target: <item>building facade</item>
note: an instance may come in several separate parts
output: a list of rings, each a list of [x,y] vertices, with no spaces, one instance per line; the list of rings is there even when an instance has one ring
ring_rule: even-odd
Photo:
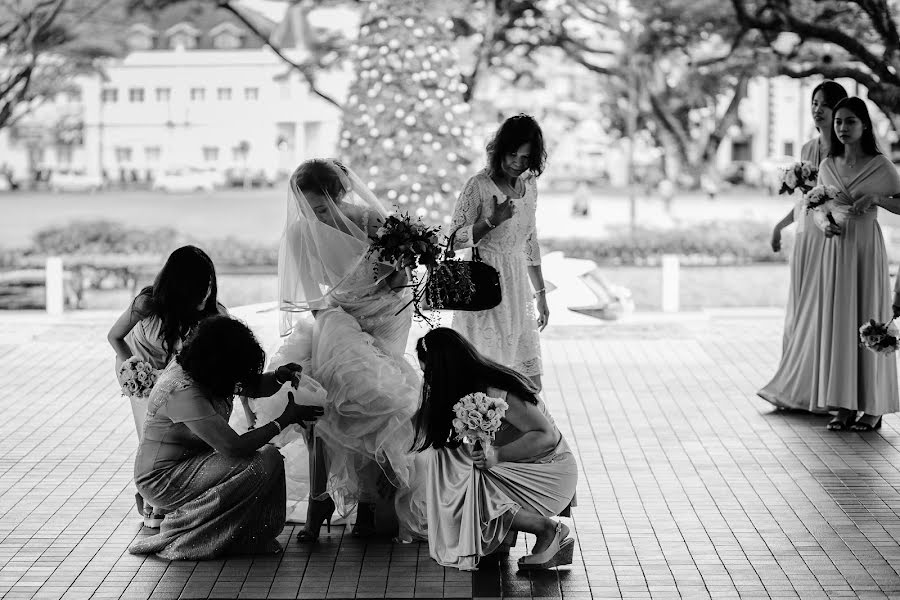
[[[201,4],[199,10],[188,5],[168,10],[152,19],[137,20],[127,26],[126,38],[130,52],[122,59],[107,62],[100,75],[78,79],[74,91],[61,95],[0,138],[0,148],[6,147],[4,162],[18,172],[32,168],[104,174],[111,179],[151,179],[163,171],[186,168],[223,170],[234,168],[263,171],[271,177],[288,172],[306,157],[334,154],[339,133],[340,111],[310,92],[304,80],[229,13]],[[334,71],[321,73],[316,85],[331,96],[342,99],[349,81],[349,73]],[[38,129],[54,131],[60,121],[77,122],[78,135],[67,141],[52,135],[37,136]],[[301,36],[280,34],[291,43],[283,52],[295,62],[302,63],[306,56]],[[270,34],[279,26],[252,11],[248,15],[265,34]]]

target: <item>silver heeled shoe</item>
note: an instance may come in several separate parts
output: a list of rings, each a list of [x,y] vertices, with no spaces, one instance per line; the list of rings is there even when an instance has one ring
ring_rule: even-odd
[[[549,546],[542,552],[521,557],[518,562],[519,570],[523,571],[548,569],[560,566],[573,564],[574,539],[568,538],[569,529],[561,523],[557,523],[555,537]]]

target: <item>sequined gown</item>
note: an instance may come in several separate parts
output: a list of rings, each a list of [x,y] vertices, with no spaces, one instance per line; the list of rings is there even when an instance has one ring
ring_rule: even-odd
[[[134,479],[139,492],[152,506],[166,514],[158,534],[138,539],[128,550],[134,554],[154,554],[167,560],[190,560],[207,559],[233,553],[275,552],[281,548],[276,539],[285,525],[285,477],[282,457],[274,446],[267,445],[248,457],[229,457],[218,453],[190,430],[186,423],[218,415],[227,421],[232,409],[232,398],[209,397],[174,360],[161,375],[150,396],[148,413],[135,462]]]

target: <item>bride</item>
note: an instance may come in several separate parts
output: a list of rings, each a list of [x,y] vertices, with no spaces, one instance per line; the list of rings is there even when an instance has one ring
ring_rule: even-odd
[[[322,523],[329,522],[335,510],[343,517],[357,507],[357,519],[352,531],[355,536],[369,536],[376,532],[375,509],[381,489],[408,488],[413,458],[409,452],[414,433],[411,419],[418,407],[420,382],[417,372],[404,357],[412,316],[406,273],[367,255],[370,238],[388,213],[354,173],[335,160],[317,159],[303,162],[291,175],[287,217],[279,255],[280,333],[286,337],[271,366],[295,361],[328,392],[325,412],[312,431],[292,433],[294,438],[281,443],[309,445],[309,502],[305,528],[298,535],[299,542],[316,542]],[[258,400],[255,407],[260,422],[279,412],[283,397]],[[308,466],[290,460],[291,452],[286,452],[288,477],[297,481]]]

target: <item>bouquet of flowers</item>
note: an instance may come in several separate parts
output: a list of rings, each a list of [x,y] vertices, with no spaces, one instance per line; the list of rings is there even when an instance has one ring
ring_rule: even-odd
[[[439,237],[440,227],[427,227],[419,218],[414,222],[407,212],[398,215],[391,215],[387,217],[374,236],[370,236],[372,242],[368,251],[368,255],[377,254],[378,259],[383,263],[392,264],[399,268],[408,268],[413,269],[419,265],[426,266],[435,264],[440,252]]]
[[[456,418],[453,419],[452,424],[455,431],[455,439],[462,441],[481,442],[486,444],[493,440],[508,407],[507,402],[502,399],[490,397],[481,392],[465,395],[453,405],[453,409]]]
[[[859,330],[860,344],[870,350],[876,353],[892,353],[897,350],[900,340],[900,332],[892,320],[885,323],[878,323],[873,319],[862,325]]]
[[[118,379],[124,395],[131,398],[145,398],[149,396],[152,389],[158,378],[158,371],[154,369],[148,362],[142,361],[138,358],[134,356],[124,361],[119,370]]]
[[[419,305],[424,293],[424,286],[420,284],[414,270],[419,266],[424,266],[430,269],[436,264],[441,251],[439,240],[440,227],[428,227],[418,218],[414,222],[408,213],[401,213],[387,217],[374,236],[369,236],[372,241],[366,256],[376,255],[379,261],[407,271],[413,293],[412,303],[415,310],[416,316],[428,321],[421,312]]]
[[[814,164],[807,161],[802,161],[793,164],[782,171],[780,194],[791,194],[799,188],[804,193],[812,189],[817,180],[818,172],[818,168]]]

